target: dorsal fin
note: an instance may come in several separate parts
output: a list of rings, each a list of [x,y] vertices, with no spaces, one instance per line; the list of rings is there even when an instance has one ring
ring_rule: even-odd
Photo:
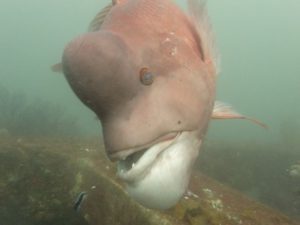
[[[212,28],[206,7],[206,1],[204,0],[187,0],[188,4],[189,15],[199,37],[200,43],[202,49],[204,60],[207,63],[212,63],[213,66],[216,74],[220,73],[219,72],[219,55],[216,49],[214,34],[212,30]]]
[[[88,31],[93,32],[98,31],[103,23],[105,19],[105,18],[110,11],[114,4],[115,4],[114,1],[102,9],[99,13],[97,13],[93,20],[90,23],[88,29]]]

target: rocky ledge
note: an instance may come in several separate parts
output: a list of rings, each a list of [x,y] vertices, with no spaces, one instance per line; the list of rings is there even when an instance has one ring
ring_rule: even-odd
[[[115,165],[109,162],[104,153],[103,146],[99,140],[93,139],[81,140],[77,139],[25,138],[17,138],[2,136],[0,142],[0,224],[11,225],[19,224],[26,225],[61,225],[65,224],[72,225],[113,225],[117,224],[128,225],[140,224],[181,225],[288,225],[300,225],[279,212],[263,205],[196,171],[193,176],[190,186],[190,190],[174,208],[163,212],[144,208],[131,199],[125,192],[123,187],[116,177]],[[74,204],[79,194],[84,194],[82,204],[74,211]]]

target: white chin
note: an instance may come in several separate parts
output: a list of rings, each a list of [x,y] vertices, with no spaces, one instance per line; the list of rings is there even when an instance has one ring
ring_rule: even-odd
[[[177,138],[159,143],[149,148],[136,162],[132,159],[127,159],[119,162],[118,169],[118,174],[121,179],[126,182],[129,195],[146,207],[160,209],[166,209],[175,205],[186,191],[189,181],[193,164],[198,155],[201,144],[201,140],[196,136],[195,132],[183,132],[175,137]],[[128,166],[129,163],[132,166]]]

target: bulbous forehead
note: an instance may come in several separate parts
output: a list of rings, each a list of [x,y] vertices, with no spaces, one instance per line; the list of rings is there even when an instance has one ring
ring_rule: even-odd
[[[106,111],[115,110],[114,106],[120,105],[135,95],[140,85],[139,77],[134,75],[137,71],[135,64],[134,56],[124,42],[118,36],[110,32],[102,31],[97,32],[88,33],[77,38],[68,44],[64,52],[63,61],[63,66],[65,75],[71,86],[74,91],[85,104],[102,115]]]
[[[64,59],[64,71],[69,82],[74,91],[83,102],[97,114],[103,124],[103,131],[106,148],[109,154],[113,154],[124,149],[143,145],[171,132],[197,130],[206,128],[212,109],[215,89],[213,76],[203,60],[199,40],[190,22],[184,14],[168,0],[160,2],[158,0],[148,1],[130,1],[126,7],[121,5],[114,7],[99,31],[85,34],[71,42],[65,50]],[[152,10],[156,7],[163,16]],[[151,5],[143,6],[141,2],[146,2]],[[179,15],[174,17],[174,13]]]

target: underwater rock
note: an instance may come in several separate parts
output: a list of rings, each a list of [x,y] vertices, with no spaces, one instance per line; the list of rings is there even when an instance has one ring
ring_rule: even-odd
[[[103,146],[96,140],[86,140],[70,139],[66,140],[48,139],[29,139],[24,138],[19,142],[12,138],[0,140],[0,218],[1,224],[10,225],[20,224],[24,225],[49,224],[88,225],[113,224],[132,225],[136,224],[205,225],[229,224],[234,225],[242,224],[269,225],[296,225],[300,223],[294,222],[284,215],[257,202],[252,200],[204,175],[197,172],[193,175],[189,190],[186,195],[174,208],[164,211],[151,210],[143,207],[129,197],[115,175],[116,171],[115,166],[105,158]],[[78,206],[74,211],[74,204]]]

